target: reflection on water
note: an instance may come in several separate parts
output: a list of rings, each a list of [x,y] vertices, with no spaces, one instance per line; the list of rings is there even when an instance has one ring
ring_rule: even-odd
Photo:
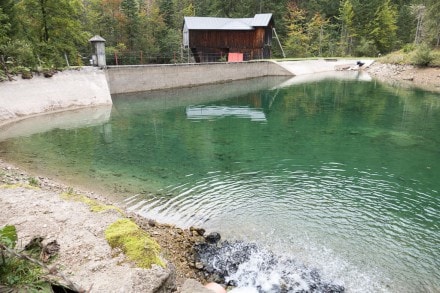
[[[247,118],[252,120],[250,121],[266,121],[265,115],[263,111],[258,109],[252,109],[248,107],[236,107],[214,106],[188,106],[186,109],[186,114],[188,119],[198,120],[218,118],[224,117],[233,116],[240,118]]]
[[[369,292],[386,291],[397,292],[436,291],[440,286],[440,196],[440,126],[440,99],[436,94],[388,87],[374,82],[339,79],[299,83],[271,78],[184,89],[115,96],[110,119],[101,125],[88,125],[73,129],[53,129],[46,132],[0,142],[0,154],[27,167],[76,184],[81,184],[126,196],[125,203],[133,210],[148,217],[185,226],[198,225],[221,232],[226,238],[256,241],[280,254],[295,255],[301,263],[318,268],[326,279],[343,283],[349,292]]]
[[[22,120],[7,125],[1,128],[0,135],[0,142],[10,138],[25,136],[29,136],[40,133],[48,132],[54,129],[74,129],[84,127],[94,126],[103,124],[109,121],[111,112],[111,106],[107,105],[81,109],[57,113],[49,115],[43,115]]]

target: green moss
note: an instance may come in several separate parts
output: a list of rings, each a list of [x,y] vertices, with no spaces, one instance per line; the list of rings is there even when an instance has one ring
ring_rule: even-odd
[[[92,212],[102,212],[110,210],[114,210],[119,212],[122,215],[124,215],[123,211],[119,208],[112,205],[107,205],[103,204],[96,200],[91,199],[83,195],[73,193],[69,192],[61,193],[61,197],[65,199],[80,202],[87,204]]]
[[[160,245],[132,221],[128,219],[120,219],[108,227],[105,232],[106,239],[112,248],[119,248],[124,252],[128,259],[136,263],[137,267],[150,268],[154,263],[165,268],[165,264],[160,257]]]

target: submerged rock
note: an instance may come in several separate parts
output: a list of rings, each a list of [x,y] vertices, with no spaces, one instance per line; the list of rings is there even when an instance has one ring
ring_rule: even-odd
[[[318,270],[306,267],[293,259],[277,255],[266,249],[260,248],[256,243],[234,242],[225,241],[220,244],[214,245],[206,243],[195,245],[196,261],[204,264],[202,269],[208,275],[210,275],[213,281],[240,288],[252,288],[255,292],[264,293],[307,292],[319,292],[328,293],[345,292],[344,286],[325,281],[320,274]]]

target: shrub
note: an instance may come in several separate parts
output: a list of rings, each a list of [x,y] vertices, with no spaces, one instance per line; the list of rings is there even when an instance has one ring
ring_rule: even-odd
[[[377,49],[373,42],[374,41],[368,40],[365,38],[361,38],[359,44],[355,49],[355,55],[358,56],[365,57],[372,56],[376,56],[378,53]]]
[[[406,53],[412,52],[415,48],[416,48],[414,44],[405,44],[403,47],[403,52]]]
[[[425,44],[421,44],[417,49],[413,57],[413,64],[419,66],[427,66],[434,60],[434,56],[429,46]]]
[[[432,51],[432,55],[433,59],[430,64],[431,66],[440,67],[440,49],[439,49]]]
[[[8,64],[13,67],[17,66],[21,66],[34,67],[37,65],[37,59],[34,53],[34,49],[32,45],[26,41],[20,40],[14,40],[9,42],[2,47],[2,50],[4,54]]]
[[[17,242],[17,234],[15,226],[5,226],[0,229],[0,252],[1,256],[0,261],[0,284],[6,285],[6,288],[2,287],[8,292],[41,292],[40,290],[47,289],[48,285],[43,278],[43,272],[41,268],[33,263],[9,254],[6,249],[14,249]]]

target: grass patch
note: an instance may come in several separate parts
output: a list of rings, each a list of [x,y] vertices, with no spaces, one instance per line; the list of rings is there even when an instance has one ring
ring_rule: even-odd
[[[129,260],[134,262],[138,267],[145,268],[150,268],[154,264],[165,267],[165,263],[160,256],[160,245],[132,221],[128,219],[120,219],[108,227],[105,232],[105,237],[112,248],[120,248],[125,254]]]
[[[44,290],[50,288],[50,284],[45,281],[43,277],[45,274],[43,269],[39,266],[28,261],[22,259],[11,257],[7,257],[4,263],[0,264],[0,283],[10,288],[14,288],[15,292],[38,292],[42,291],[49,292]]]
[[[37,178],[32,177],[30,178],[29,179],[29,185],[31,186],[38,187],[40,186],[40,182],[39,181]]]
[[[61,198],[65,199],[78,202],[82,202],[88,205],[90,209],[90,211],[99,213],[100,212],[104,212],[110,210],[114,210],[118,212],[123,216],[125,215],[123,211],[119,208],[112,205],[106,205],[96,200],[88,198],[87,196],[82,195],[74,193],[73,193],[71,189],[69,189],[69,191],[61,194]]]
[[[431,49],[425,45],[416,46],[408,45],[401,50],[393,52],[389,54],[378,59],[379,62],[386,63],[404,65],[412,65],[424,67],[428,66],[433,67],[440,67],[440,49]]]
[[[9,251],[14,249],[18,240],[15,226],[9,225],[0,228],[0,291],[1,293],[3,288],[7,292],[50,292],[50,285],[43,277],[45,274],[41,267],[33,263],[10,254]]]

